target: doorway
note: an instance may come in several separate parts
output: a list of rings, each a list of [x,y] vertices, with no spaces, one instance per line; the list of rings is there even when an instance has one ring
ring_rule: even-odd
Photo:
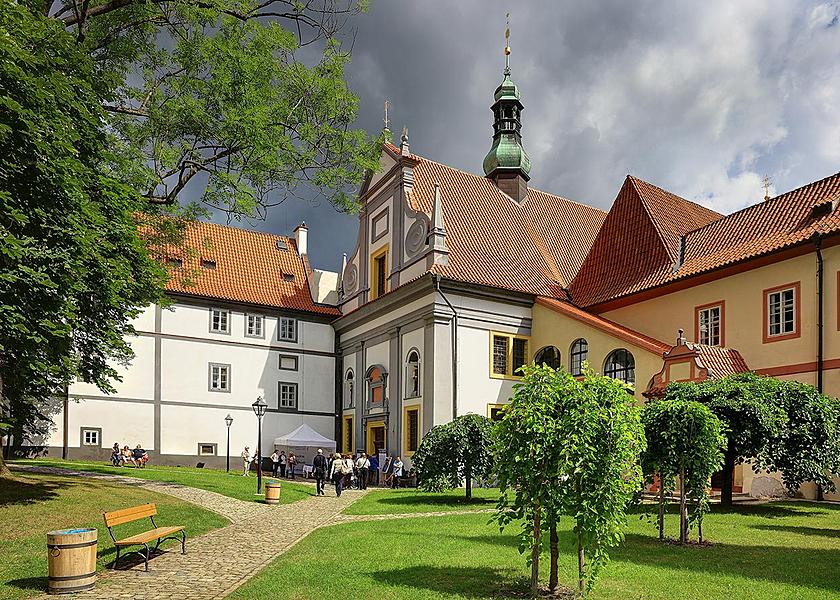
[[[367,454],[370,456],[374,456],[380,452],[385,452],[386,446],[386,427],[384,421],[369,421],[367,425],[366,448]]]

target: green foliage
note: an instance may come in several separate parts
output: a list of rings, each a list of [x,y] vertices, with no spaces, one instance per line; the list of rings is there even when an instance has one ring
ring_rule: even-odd
[[[493,422],[484,416],[473,414],[467,414],[458,417],[448,423],[435,426],[424,437],[420,446],[412,458],[412,465],[417,474],[420,487],[426,491],[439,492],[459,486],[465,481],[467,498],[471,497],[471,489],[473,480],[488,477],[493,467],[492,436]]]

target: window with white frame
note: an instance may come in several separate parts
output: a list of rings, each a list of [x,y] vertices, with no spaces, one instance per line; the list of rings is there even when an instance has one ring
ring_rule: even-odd
[[[296,410],[298,403],[298,387],[297,383],[279,382],[278,388],[278,405],[281,410]]]
[[[280,317],[278,320],[278,340],[295,342],[297,339],[297,320],[289,317]]]
[[[82,429],[82,441],[83,445],[90,446],[100,446],[100,429]]]
[[[210,331],[218,333],[229,333],[230,311],[226,309],[214,308],[210,308]]]
[[[246,314],[245,321],[245,333],[246,337],[263,338],[264,336],[263,332],[264,320],[262,315],[252,314]]]
[[[226,364],[210,363],[209,368],[209,391],[230,392],[230,365]]]
[[[697,341],[701,344],[716,346],[721,345],[722,337],[722,306],[719,305],[697,308]]]
[[[570,375],[577,377],[583,375],[583,366],[588,358],[588,344],[587,340],[583,338],[579,338],[573,342],[570,348]]]
[[[420,358],[418,350],[411,350],[408,355],[406,362],[406,383],[405,396],[408,398],[420,397]]]
[[[198,456],[215,456],[217,453],[217,445],[214,443],[198,443]]]
[[[767,336],[771,337],[788,335],[797,333],[796,296],[796,290],[795,286],[773,290],[766,293],[765,301],[767,305]]]

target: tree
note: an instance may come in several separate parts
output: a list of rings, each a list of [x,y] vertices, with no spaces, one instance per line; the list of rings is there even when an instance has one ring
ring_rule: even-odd
[[[492,421],[484,416],[473,414],[466,414],[456,418],[450,422],[433,427],[423,439],[419,448],[412,458],[412,465],[418,476],[419,486],[428,491],[438,491],[458,487],[464,482],[468,501],[472,496],[472,484],[475,479],[489,476],[493,466],[492,441]]]
[[[63,27],[11,0],[0,0],[0,163],[0,419],[18,444],[23,437],[43,432],[49,415],[49,398],[62,394],[69,383],[78,378],[108,391],[117,375],[113,365],[130,359],[131,349],[124,337],[135,333],[129,322],[143,306],[159,301],[166,272],[149,254],[140,232],[140,211],[147,206],[141,196],[118,179],[106,166],[116,161],[108,150],[103,111],[91,84],[93,64]]]
[[[675,382],[668,385],[665,395],[665,400],[678,400],[697,401],[707,406],[723,422],[727,443],[724,457],[721,505],[732,506],[733,480],[735,465],[760,455],[769,440],[780,434],[784,427],[786,418],[784,413],[773,400],[778,386],[773,378],[759,376],[753,373],[743,373],[716,379],[708,379],[701,382]]]
[[[661,481],[672,481],[677,474],[680,478],[680,544],[688,541],[689,518],[686,505],[687,499],[692,499],[695,508],[691,518],[698,523],[699,538],[702,543],[702,517],[708,506],[707,490],[712,474],[720,469],[723,463],[723,451],[727,441],[722,432],[721,422],[708,407],[697,402],[677,400],[651,401],[643,407],[641,417],[644,427],[647,446],[642,462],[646,474],[658,473]],[[659,522],[660,540],[664,537],[664,510],[663,495],[660,493]]]
[[[118,173],[141,191],[149,203],[173,206],[198,197],[202,206],[226,211],[233,216],[264,216],[266,209],[294,196],[316,191],[342,210],[355,210],[353,191],[368,169],[378,168],[378,145],[353,126],[359,102],[346,85],[343,72],[350,56],[340,45],[338,35],[349,19],[367,7],[362,0],[50,0],[32,4],[71,34],[80,51],[92,58],[94,90],[105,111],[114,146],[127,159]]]

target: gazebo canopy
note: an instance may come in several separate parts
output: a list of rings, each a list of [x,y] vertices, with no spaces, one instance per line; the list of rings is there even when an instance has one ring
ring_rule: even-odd
[[[336,441],[321,435],[307,424],[303,424],[294,430],[282,436],[275,438],[274,445],[278,446],[301,447],[320,447],[326,449],[335,450],[336,446]]]

